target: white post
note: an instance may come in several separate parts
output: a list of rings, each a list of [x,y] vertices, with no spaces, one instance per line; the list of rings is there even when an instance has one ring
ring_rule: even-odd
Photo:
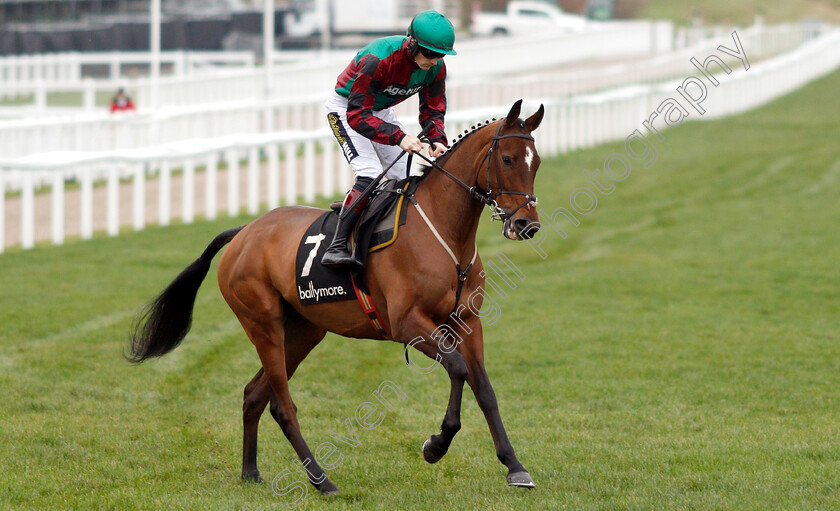
[[[315,171],[315,144],[313,140],[309,139],[304,144],[304,171],[305,193],[305,202],[310,203],[314,202],[316,194]]]
[[[145,226],[145,165],[142,163],[138,163],[134,170],[133,197],[133,226],[135,230],[142,230]]]
[[[150,106],[152,110],[156,110],[159,105],[159,82],[160,74],[161,12],[161,0],[151,0],[150,5],[151,12],[150,15],[150,32],[151,70],[150,74],[151,80],[151,97]]]
[[[205,198],[205,216],[207,220],[216,220],[218,209],[217,203],[218,157],[217,153],[212,153],[208,158],[205,171]]]
[[[268,206],[269,210],[279,207],[279,146],[276,144],[272,144],[267,147],[268,169]]]
[[[119,59],[119,53],[115,52],[111,52],[109,56],[110,63],[109,68],[109,72],[111,80],[119,81],[121,77],[120,67],[121,63]]]
[[[171,163],[168,159],[164,159],[161,164],[159,179],[158,215],[159,225],[166,226],[170,224],[171,214]]]
[[[93,79],[89,77],[84,79],[83,103],[83,107],[86,111],[91,112],[96,111],[96,92],[95,83]]]
[[[263,110],[265,131],[274,131],[273,114],[269,105],[273,90],[273,79],[272,79],[274,55],[274,35],[275,31],[274,16],[274,0],[264,0],[263,25],[263,51],[264,79],[263,102],[266,106]]]
[[[259,148],[255,146],[250,148],[248,162],[248,212],[252,215],[257,215],[259,208],[259,193],[258,195],[260,172],[259,174],[260,158],[260,153]]]
[[[329,4],[329,0],[316,0],[316,11],[318,14],[318,18],[320,22],[321,42],[321,49],[325,57],[332,43],[332,28],[330,24]]]
[[[78,53],[74,52],[66,59],[67,69],[64,79],[69,82],[77,82],[82,79],[82,64],[81,59]]]
[[[195,201],[195,162],[193,158],[189,158],[184,162],[183,173],[183,190],[182,213],[182,221],[187,224],[193,223],[194,219]]]
[[[64,238],[64,178],[63,171],[55,170],[52,176],[52,208],[51,215],[52,219],[51,223],[52,227],[52,244],[59,245],[63,244]]]
[[[297,153],[297,144],[293,142],[289,142],[285,144],[284,157],[286,161],[285,170],[285,195],[286,205],[292,205],[296,203],[297,199],[297,172],[296,167]]]
[[[336,194],[335,183],[335,160],[333,144],[331,139],[326,139],[321,142],[322,152],[322,165],[323,173],[322,194],[326,197],[330,197]]]
[[[23,170],[23,177],[21,201],[21,213],[22,217],[21,232],[21,244],[23,249],[28,249],[34,247],[34,183],[32,170]]]
[[[47,84],[42,81],[38,81],[34,83],[36,88],[34,95],[35,103],[35,108],[40,111],[46,110],[47,106]]]
[[[179,50],[172,53],[173,65],[173,75],[179,77],[185,74],[184,70],[186,66],[185,64],[187,59],[186,52],[182,50]]]
[[[81,172],[82,179],[81,184],[81,238],[85,240],[92,238],[93,232],[93,183],[92,168],[86,165]]]
[[[107,234],[110,236],[117,236],[119,233],[119,180],[118,163],[111,162],[108,170],[107,193]]]
[[[583,127],[580,121],[581,117],[580,112],[580,102],[574,99],[570,101],[569,114],[569,131],[570,135],[569,142],[569,150],[574,151],[581,147],[581,131]]]
[[[551,121],[552,131],[554,134],[553,139],[551,144],[553,148],[551,154],[553,157],[563,153],[563,110],[561,106],[555,103],[551,108]]]
[[[228,215],[232,217],[239,215],[239,161],[236,149],[229,149],[226,154],[227,167],[227,194],[228,192],[227,203]]]

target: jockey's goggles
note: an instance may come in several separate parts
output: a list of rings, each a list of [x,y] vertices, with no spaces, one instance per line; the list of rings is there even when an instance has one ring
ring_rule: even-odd
[[[419,49],[420,53],[426,58],[431,59],[437,59],[442,58],[446,55],[434,51],[424,47],[420,46]]]

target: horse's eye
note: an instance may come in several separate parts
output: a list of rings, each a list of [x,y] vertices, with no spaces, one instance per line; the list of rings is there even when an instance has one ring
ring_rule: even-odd
[[[503,163],[506,165],[510,165],[512,164],[512,160],[511,157],[507,156],[503,156],[502,159]]]

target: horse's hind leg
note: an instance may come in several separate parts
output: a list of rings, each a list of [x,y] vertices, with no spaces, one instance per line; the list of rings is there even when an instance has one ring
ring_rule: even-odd
[[[267,404],[272,397],[269,382],[262,367],[245,387],[243,403],[243,455],[242,480],[256,482],[263,482],[257,467],[257,444],[259,420]]]
[[[278,404],[276,410],[272,406],[272,414],[278,423],[300,459],[308,474],[311,483],[324,494],[332,494],[339,491],[328,478],[316,460],[302,436],[293,403],[289,392],[288,379],[284,357],[283,334],[281,321],[274,319],[268,327],[259,324],[245,321],[240,317],[243,326],[256,347],[262,363],[269,380]]]
[[[271,389],[269,379],[262,367],[245,387],[243,405],[243,456],[242,479],[247,481],[262,482],[257,465],[257,448],[259,420],[268,402],[272,400],[272,415],[276,420],[279,404]],[[287,376],[291,379],[297,367],[310,352],[324,337],[325,331],[300,318],[295,312],[287,309],[288,313],[285,325],[285,355]],[[297,407],[293,404],[293,408],[296,413]]]

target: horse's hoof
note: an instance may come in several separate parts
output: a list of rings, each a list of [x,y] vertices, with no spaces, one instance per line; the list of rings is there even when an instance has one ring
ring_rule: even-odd
[[[528,488],[534,488],[535,484],[527,471],[520,471],[522,472],[509,473],[507,476],[507,482],[509,486],[521,487]]]
[[[422,447],[422,451],[424,459],[429,463],[433,464],[440,460],[443,456],[438,456],[431,452],[431,443],[428,438],[424,443]]]
[[[326,480],[317,488],[323,496],[331,496],[339,494],[339,490],[330,480]]]
[[[242,473],[241,477],[243,481],[251,483],[262,483],[264,482],[259,472],[258,471],[250,473]]]

